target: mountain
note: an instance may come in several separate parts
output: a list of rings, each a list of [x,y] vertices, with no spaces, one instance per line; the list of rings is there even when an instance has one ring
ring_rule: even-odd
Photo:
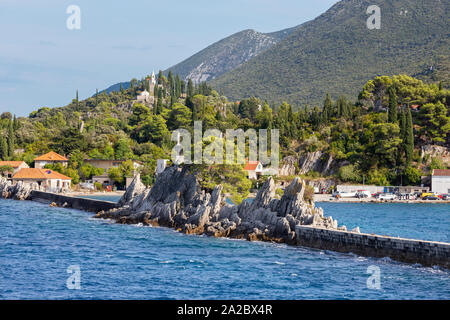
[[[293,32],[297,28],[293,28],[287,29],[272,33],[261,33],[254,30],[245,30],[234,34],[211,45],[187,59],[165,71],[166,74],[170,70],[175,74],[179,74],[182,79],[191,79],[195,82],[200,82],[212,80],[233,69],[263,52],[277,43]]]
[[[184,80],[191,79],[196,82],[201,82],[214,79],[219,76],[233,69],[271,47],[292,33],[298,27],[294,27],[271,33],[262,33],[252,30],[245,30],[234,34],[211,45],[206,48],[163,72],[166,74],[170,71],[180,76]],[[121,84],[124,89],[129,89],[130,82],[121,82],[113,85],[104,90],[108,94],[113,91],[118,92]]]
[[[130,82],[120,82],[122,83],[118,83],[111,86],[106,89],[98,93],[101,93],[106,92],[108,94],[112,92],[118,92],[120,91],[120,87],[122,84],[122,88],[125,90],[129,88],[130,86]]]
[[[354,97],[365,82],[378,75],[408,74],[429,81],[442,81],[447,88],[450,80],[450,16],[450,0],[342,0],[334,5],[326,12],[315,19],[296,28],[286,37],[265,51],[231,71],[212,81],[211,85],[218,91],[235,100],[253,96],[265,99],[272,103],[280,103],[286,101],[296,106],[308,104],[322,104],[327,91],[335,98],[341,94]],[[368,30],[367,23],[369,16],[366,12],[370,5],[379,5],[381,12],[381,29]]]

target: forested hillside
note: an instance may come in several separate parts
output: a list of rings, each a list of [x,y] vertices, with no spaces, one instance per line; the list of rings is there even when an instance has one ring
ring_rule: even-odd
[[[181,128],[192,130],[194,121],[202,121],[204,130],[216,128],[223,132],[227,129],[280,129],[281,157],[299,157],[306,154],[321,152],[322,160],[329,164],[328,169],[321,172],[313,170],[303,173],[310,177],[330,176],[344,181],[359,182],[364,178],[366,183],[379,184],[419,184],[421,175],[426,175],[434,168],[446,168],[447,164],[440,157],[425,157],[419,152],[422,145],[435,145],[450,148],[450,91],[443,88],[442,84],[426,84],[419,80],[403,75],[391,77],[377,77],[369,81],[362,87],[355,103],[341,96],[334,102],[328,94],[320,107],[302,108],[297,111],[289,104],[273,105],[255,98],[243,99],[239,103],[231,102],[204,83],[196,86],[190,81],[186,83],[171,73],[166,77],[160,72],[155,89],[155,102],[153,106],[147,106],[135,101],[137,95],[149,87],[147,81],[131,81],[130,88],[108,94],[104,92],[82,101],[75,98],[68,106],[53,109],[45,107],[31,113],[29,117],[15,118],[10,112],[2,113],[0,124],[0,158],[6,160],[23,160],[31,165],[35,157],[51,150],[70,157],[69,168],[53,168],[72,177],[75,184],[98,174],[94,168],[84,162],[84,158],[135,159],[143,162],[142,177],[146,184],[152,184],[157,159],[164,158],[170,159],[174,144],[171,140],[171,131]],[[204,186],[213,188],[217,184],[224,184],[226,192],[231,193],[237,203],[245,197],[252,185],[241,166],[212,165],[195,167]],[[107,172],[119,186],[124,185],[124,179],[132,170],[130,163],[124,163],[120,168]]]
[[[429,81],[443,81],[444,87],[449,87],[450,71],[450,2],[438,0],[419,1],[415,0],[342,0],[316,19],[300,26],[287,37],[269,49],[230,72],[211,82],[212,86],[232,99],[255,96],[276,104],[286,101],[296,107],[307,105],[311,106],[320,105],[324,95],[328,92],[335,99],[342,94],[350,98],[356,96],[364,83],[378,75],[406,74]],[[366,23],[368,17],[367,8],[372,5],[379,5],[381,12],[381,29],[368,30]]]

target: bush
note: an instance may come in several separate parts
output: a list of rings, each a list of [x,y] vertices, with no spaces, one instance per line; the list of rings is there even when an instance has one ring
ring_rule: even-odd
[[[338,172],[338,176],[342,181],[347,182],[359,182],[363,179],[361,179],[361,175],[359,171],[356,167],[355,165],[348,165],[340,168]]]
[[[304,196],[304,200],[310,202],[310,203],[313,202],[314,198],[314,196],[315,192],[314,187],[310,186],[311,185],[306,185],[305,188]]]
[[[418,169],[411,167],[407,167],[404,172],[404,184],[415,186],[413,185],[420,185],[421,179],[421,174]]]

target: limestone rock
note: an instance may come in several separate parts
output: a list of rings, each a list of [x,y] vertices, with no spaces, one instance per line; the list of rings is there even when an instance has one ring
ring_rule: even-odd
[[[296,235],[295,231],[297,225],[305,225],[338,230],[338,222],[331,217],[325,218],[321,208],[316,208],[313,203],[304,200],[305,182],[297,177],[286,189],[281,199],[275,199],[275,182],[270,176],[258,192],[256,197],[252,203],[245,201],[238,206],[231,206],[224,201],[222,185],[216,186],[211,193],[202,189],[195,175],[191,174],[187,167],[172,166],[159,175],[155,184],[151,189],[144,187],[138,175],[121,200],[122,207],[98,214],[97,217],[114,219],[120,223],[139,223],[170,227],[189,234],[205,234],[217,237],[230,237],[242,239],[271,241],[293,243]]]

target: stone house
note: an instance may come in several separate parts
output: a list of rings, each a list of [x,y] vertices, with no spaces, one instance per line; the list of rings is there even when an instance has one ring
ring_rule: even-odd
[[[49,164],[53,164],[60,163],[65,167],[67,167],[69,160],[65,157],[58,154],[52,151],[48,153],[40,156],[34,159],[34,167],[42,169],[45,165]]]

